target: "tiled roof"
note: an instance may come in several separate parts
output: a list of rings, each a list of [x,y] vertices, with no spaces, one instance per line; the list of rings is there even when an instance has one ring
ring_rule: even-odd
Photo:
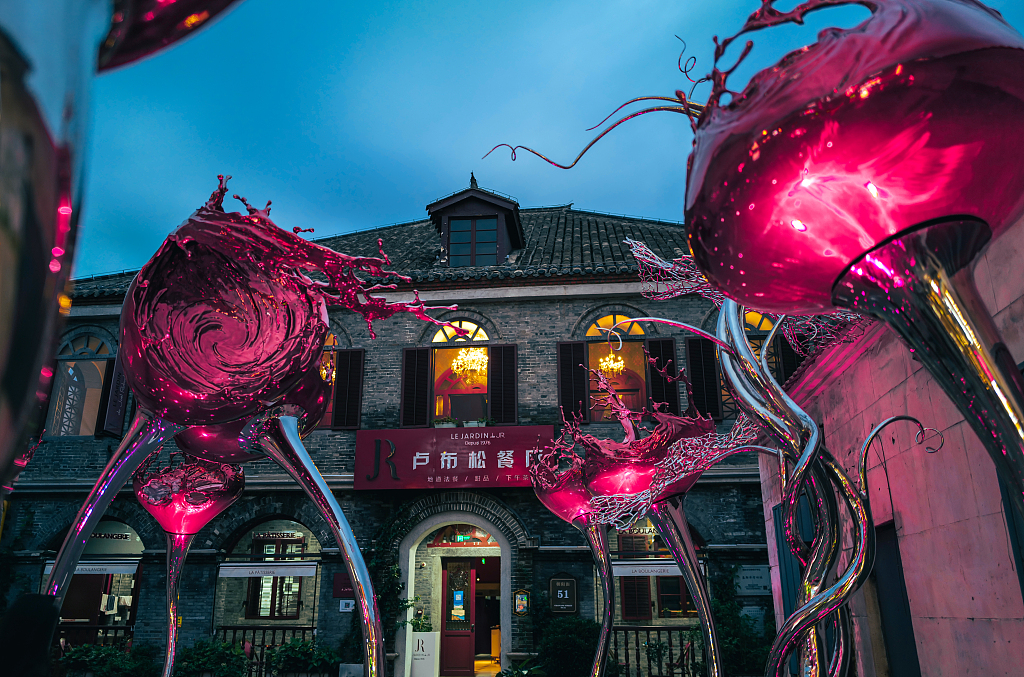
[[[413,279],[414,283],[451,280],[473,280],[626,274],[637,272],[637,264],[623,240],[630,238],[643,241],[658,255],[668,260],[685,254],[685,229],[682,224],[576,210],[566,206],[520,209],[527,246],[514,252],[508,261],[497,266],[449,268],[438,263],[440,239],[429,219],[318,239],[317,243],[349,255],[378,256],[377,239],[381,238],[394,270]],[[76,280],[73,297],[77,299],[115,297],[123,297],[135,273],[127,272]]]

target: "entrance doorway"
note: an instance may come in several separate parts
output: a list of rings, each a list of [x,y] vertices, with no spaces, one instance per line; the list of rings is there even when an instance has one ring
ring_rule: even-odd
[[[476,577],[475,558],[443,558],[442,562],[443,610],[441,633],[442,642],[440,659],[441,663],[441,674],[446,677],[473,677],[475,673],[474,667],[476,638],[476,625],[475,621],[476,601],[475,597]]]

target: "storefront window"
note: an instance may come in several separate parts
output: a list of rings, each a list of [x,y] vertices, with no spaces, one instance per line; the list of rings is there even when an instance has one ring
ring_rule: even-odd
[[[261,618],[277,620],[298,618],[301,603],[302,577],[281,575],[283,576],[267,576],[249,579],[248,599],[246,606],[248,618]],[[293,532],[271,532],[254,535],[252,543],[253,561],[261,562],[280,561],[298,561],[305,551],[305,538]]]
[[[338,345],[337,339],[333,333],[328,333],[323,354],[320,359],[318,367],[322,379],[331,386],[331,395],[330,395],[327,409],[317,428],[329,428],[332,426],[334,407],[334,386],[336,378],[336,371],[337,357],[335,351]]]
[[[642,411],[647,401],[646,362],[643,342],[633,342],[625,341],[620,350],[615,350],[616,344],[610,345],[606,342],[589,344],[588,355],[588,365],[591,370],[602,372],[627,408],[633,411]],[[592,421],[597,422],[614,420],[609,407],[601,405],[607,393],[597,388],[597,380],[592,378],[590,382],[590,397]]]
[[[498,547],[498,543],[490,534],[476,526],[465,524],[458,524],[445,527],[438,532],[434,538],[427,547]]]
[[[95,336],[83,335],[66,342],[60,350],[54,377],[46,426],[46,434],[50,436],[88,436],[96,434],[105,382],[113,366],[114,356],[106,342]]]

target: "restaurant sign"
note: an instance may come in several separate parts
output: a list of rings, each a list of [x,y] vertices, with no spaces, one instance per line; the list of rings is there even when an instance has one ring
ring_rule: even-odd
[[[354,484],[355,490],[426,488],[532,487],[528,470],[535,463],[538,452],[551,443],[554,433],[552,425],[540,426],[503,426],[499,427],[363,430],[358,431],[356,438]]]

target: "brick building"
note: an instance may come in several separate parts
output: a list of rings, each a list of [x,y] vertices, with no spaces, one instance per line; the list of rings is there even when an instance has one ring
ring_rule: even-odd
[[[629,317],[664,316],[711,329],[716,315],[713,304],[696,295],[656,303],[642,298],[635,262],[622,240],[640,239],[665,259],[683,254],[683,225],[574,210],[571,205],[521,209],[513,198],[476,187],[472,186],[428,205],[426,219],[318,240],[321,244],[349,254],[376,255],[380,237],[396,271],[412,279],[387,295],[390,300],[412,300],[414,287],[429,305],[458,304],[458,309],[435,314],[471,332],[466,340],[405,314],[375,323],[375,340],[360,317],[342,308],[329,308],[332,339],[321,368],[336,384],[332,410],[304,443],[347,515],[364,554],[391,548],[402,570],[403,596],[419,598],[407,614],[430,622],[436,632],[477,621],[473,656],[491,655],[491,627],[498,630],[501,662],[536,649],[535,614],[548,604],[550,579],[575,581],[577,614],[596,619],[600,590],[589,550],[580,533],[542,508],[529,487],[525,469],[530,451],[560,431],[559,407],[588,416],[588,433],[621,439],[622,429],[589,407],[588,378],[579,361],[595,366],[609,353],[600,328]],[[246,493],[197,537],[181,578],[181,643],[212,637],[268,644],[296,634],[335,646],[353,626],[338,546],[314,506],[282,470],[268,460],[246,464]],[[47,566],[81,503],[128,423],[132,405],[109,395],[117,350],[119,309],[134,272],[77,280],[42,443],[15,487],[0,543],[15,566],[7,597],[40,589]],[[130,635],[136,643],[162,643],[165,630],[164,536],[127,489],[117,497],[89,547],[62,612],[61,634],[69,641],[108,641]],[[767,572],[768,558],[757,459],[738,456],[705,474],[688,496],[685,508],[702,555],[713,571],[741,565],[748,579]],[[627,326],[616,384],[636,409],[651,397],[678,412],[687,406],[685,389],[648,369],[642,349],[688,366],[699,408],[727,428],[736,415],[722,389],[709,343],[654,323]],[[630,575],[617,577],[616,624],[623,626],[687,626],[698,622],[680,577],[663,572],[665,552],[649,525],[641,522],[628,533],[611,535],[616,558],[633,563]],[[249,579],[226,575],[232,563],[256,560],[278,568],[276,575]],[[451,580],[468,572],[479,580],[461,609],[453,608]],[[411,633],[402,628],[396,638],[395,674],[408,675]],[[752,586],[741,599],[753,616],[771,607],[770,591]],[[391,489],[398,472],[381,461],[381,443],[411,482]],[[456,436],[469,441],[446,459],[433,458]],[[519,439],[513,450],[481,444],[496,439]],[[504,453],[515,466],[494,476]],[[529,593],[529,610],[516,614],[523,592]]]

